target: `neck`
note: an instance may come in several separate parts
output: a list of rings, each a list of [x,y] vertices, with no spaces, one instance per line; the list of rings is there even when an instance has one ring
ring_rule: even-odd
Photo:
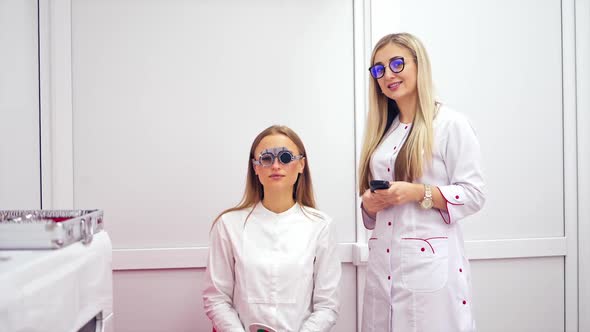
[[[283,192],[265,192],[264,198],[262,201],[263,206],[269,210],[275,213],[281,213],[286,211],[292,207],[296,203],[292,196],[292,190],[288,192],[283,191]]]
[[[417,105],[417,100],[414,96],[400,100],[396,100],[397,105],[400,111],[400,115],[399,116],[400,122],[405,123],[412,123],[414,119],[416,113]]]

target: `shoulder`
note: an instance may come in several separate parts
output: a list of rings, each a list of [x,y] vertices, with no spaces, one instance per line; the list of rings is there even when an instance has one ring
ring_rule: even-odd
[[[437,130],[445,132],[453,132],[466,130],[470,130],[474,131],[474,129],[466,115],[451,108],[443,104],[439,108],[434,121],[434,126]]]
[[[251,213],[252,207],[243,209],[230,211],[226,212],[219,216],[218,220],[215,223],[214,227],[222,227],[226,229],[231,228],[238,226],[242,226],[247,217]]]
[[[301,205],[301,211],[303,215],[308,218],[315,222],[326,225],[328,225],[332,224],[333,220],[329,215],[317,209],[306,206]]]
[[[454,123],[468,121],[466,116],[463,113],[459,112],[452,108],[444,104],[441,104],[437,112],[434,122],[439,125],[443,125],[454,124]]]
[[[330,232],[332,232],[329,230],[334,228],[334,220],[327,214],[317,209],[312,208],[308,206],[303,206],[302,204],[301,209],[301,215],[306,219],[311,221],[314,229]]]

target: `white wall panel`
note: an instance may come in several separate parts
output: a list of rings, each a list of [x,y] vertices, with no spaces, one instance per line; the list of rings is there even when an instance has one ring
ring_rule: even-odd
[[[551,332],[564,331],[564,257],[537,257],[533,258],[470,260],[472,272],[473,296],[476,323],[478,332],[495,332],[499,331],[514,332]],[[366,270],[365,266],[359,268],[364,279]],[[361,305],[358,310],[363,310]],[[363,291],[364,286],[359,291]]]
[[[203,310],[201,295],[204,279],[204,269],[176,269],[172,270],[153,270],[119,271],[115,272],[113,279],[115,332],[134,332],[138,331],[151,332],[172,331],[211,332],[211,325]]]
[[[464,223],[467,239],[491,239],[564,236],[563,197],[563,142],[561,2],[557,0],[537,1],[533,0],[513,1],[508,0],[477,2],[462,0],[440,1],[428,0],[424,1],[400,1],[401,18],[400,29],[416,34],[422,39],[430,53],[438,94],[443,101],[469,117],[477,131],[482,147],[488,198],[483,211]]]
[[[236,205],[242,194],[250,144],[257,132],[274,123],[289,125],[300,134],[307,148],[319,206],[339,223],[338,239],[343,242],[355,241],[355,193],[352,2],[332,0],[318,1],[129,1],[102,1],[80,0],[72,2],[73,91],[74,105],[74,186],[76,207],[101,207],[109,218],[108,228],[116,248],[207,245],[209,225],[220,210]]]
[[[142,270],[118,271],[114,273],[114,309],[115,327],[117,332],[160,332],[164,331],[187,332],[211,332],[211,323],[204,313],[201,294],[204,287],[204,269],[174,269],[172,270]],[[339,332],[351,332],[356,331],[356,268],[350,264],[343,264],[341,295],[343,300],[339,320],[333,330]]]
[[[564,330],[564,257],[549,257],[547,258],[510,259],[472,261],[472,278],[474,290],[474,303],[477,327],[479,332],[515,331],[522,332],[555,332]]]
[[[17,0],[0,0],[0,147],[0,209],[29,209],[40,208],[40,169],[39,134],[39,103],[37,10],[37,1],[29,0],[25,1]]]

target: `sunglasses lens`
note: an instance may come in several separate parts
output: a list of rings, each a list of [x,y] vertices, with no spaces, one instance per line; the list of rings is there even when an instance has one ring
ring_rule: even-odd
[[[382,77],[384,74],[385,67],[383,65],[379,64],[378,64],[376,65],[375,65],[370,68],[370,72],[373,78],[377,79]]]
[[[290,163],[292,161],[293,157],[293,155],[288,151],[283,151],[279,153],[278,157],[281,163],[286,164]]]
[[[396,59],[392,59],[390,62],[390,69],[395,73],[399,73],[403,70],[404,66],[404,60],[400,58]]]
[[[260,156],[259,160],[263,167],[264,166],[270,166],[273,164],[274,158],[272,154],[264,154]]]

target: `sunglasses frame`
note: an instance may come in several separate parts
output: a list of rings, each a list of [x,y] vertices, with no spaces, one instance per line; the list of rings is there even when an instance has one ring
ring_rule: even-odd
[[[281,164],[285,165],[289,165],[293,161],[302,159],[305,156],[302,154],[298,155],[294,155],[290,150],[285,150],[278,151],[276,154],[270,151],[265,151],[263,152],[259,155],[258,160],[252,159],[252,162],[254,166],[271,167],[274,163],[276,158],[277,159],[278,159]],[[272,159],[271,163],[267,165],[264,165],[261,160],[261,158],[266,155],[270,155]],[[291,156],[289,161],[285,163],[281,158],[281,156],[285,154],[287,154]]]
[[[404,57],[400,56],[396,56],[389,59],[388,66],[391,71],[396,74],[400,73],[404,70],[405,66],[405,61]],[[385,65],[381,63],[377,63],[372,66],[368,69],[372,78],[378,79],[382,78],[385,74],[386,70],[386,66]],[[382,76],[377,77],[373,76],[373,69],[378,66],[383,66],[383,71],[381,75]],[[401,69],[397,71],[393,68],[392,67],[392,63],[397,60],[402,60],[402,64]]]

